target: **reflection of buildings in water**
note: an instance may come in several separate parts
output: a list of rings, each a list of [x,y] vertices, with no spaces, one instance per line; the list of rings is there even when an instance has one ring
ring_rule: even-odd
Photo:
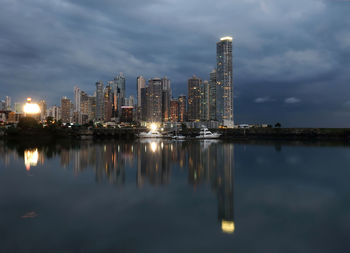
[[[98,144],[91,142],[80,143],[79,148],[60,149],[60,157],[61,165],[66,168],[72,165],[73,172],[77,175],[90,168],[93,168],[97,182],[108,182],[112,184],[124,185],[126,178],[126,174],[125,170],[126,164],[136,162],[137,173],[136,174],[136,182],[138,186],[142,186],[147,182],[152,185],[160,185],[170,183],[171,170],[173,164],[181,169],[188,167],[188,181],[191,185],[195,186],[204,182],[210,183],[212,189],[216,192],[218,201],[218,218],[222,231],[228,233],[233,233],[235,228],[234,219],[234,148],[233,144],[222,143],[215,140],[208,140],[188,142],[183,142],[164,140],[144,140],[139,143],[114,143]],[[24,161],[27,168],[44,162],[44,155],[37,149],[29,149],[24,151]],[[11,153],[5,150],[3,154],[0,153],[1,160],[7,160]],[[13,154],[18,156],[16,152],[12,152]]]
[[[100,145],[96,147],[96,167],[95,165],[96,181],[101,182],[105,180],[112,184],[117,184],[121,185],[125,183],[125,157],[124,153],[127,153],[129,149],[127,146],[131,144],[119,144],[111,143],[107,145]]]
[[[226,144],[222,144],[217,146],[217,161],[218,163],[216,168],[217,174],[217,183],[218,205],[218,218],[221,223],[221,227],[223,232],[228,233],[233,233],[235,228],[234,223],[234,203],[233,205],[234,197],[233,195],[234,191],[234,148],[233,144]]]
[[[126,161],[132,162],[133,152],[133,148],[132,144],[116,143],[96,144],[91,142],[85,142],[77,149],[65,149],[61,151],[61,166],[67,168],[72,160],[73,171],[76,176],[89,168],[94,168],[96,182],[104,182],[106,181],[112,184],[125,184],[125,167]]]
[[[160,140],[153,139],[155,140],[144,140],[138,145],[138,149],[137,153],[139,157],[138,156],[137,173],[137,185],[141,187],[144,183],[147,177],[150,184],[155,185],[168,184],[170,181],[170,158],[171,148],[169,144]]]
[[[20,159],[19,156],[20,155],[16,152],[11,151],[4,143],[4,142],[0,140],[0,161],[2,161],[5,167],[8,167],[10,164],[12,160],[16,160]]]
[[[216,140],[206,140],[204,141],[192,143],[188,151],[189,156],[188,160],[189,176],[189,183],[195,186],[204,181],[210,181],[213,189],[216,191],[218,199],[218,219],[220,223],[222,231],[226,233],[234,233],[234,213],[233,204],[234,198],[233,194],[234,174],[234,148],[233,144],[220,143]]]

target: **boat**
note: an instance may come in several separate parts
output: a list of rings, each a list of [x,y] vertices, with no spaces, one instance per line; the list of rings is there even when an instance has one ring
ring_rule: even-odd
[[[159,132],[160,131],[155,130],[151,130],[148,132],[143,132],[138,135],[139,138],[163,138],[166,137]]]
[[[176,135],[172,136],[172,139],[178,140],[182,140],[186,138],[185,136],[181,135]]]
[[[202,127],[200,130],[200,134],[197,136],[195,137],[198,139],[216,139],[220,137],[222,135],[218,133],[213,133],[207,128],[203,126]]]
[[[174,135],[171,136],[172,139],[179,140],[184,140],[186,137],[180,134],[180,136],[178,133],[177,128],[174,134]]]

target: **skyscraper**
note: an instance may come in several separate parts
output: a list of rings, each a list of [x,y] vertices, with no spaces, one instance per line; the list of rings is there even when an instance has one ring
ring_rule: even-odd
[[[147,121],[148,114],[147,110],[148,106],[147,107],[148,97],[148,87],[144,87],[146,88],[141,88],[141,110],[140,114],[142,116],[140,117],[142,121]]]
[[[96,96],[88,96],[88,121],[93,120],[96,118]]]
[[[111,86],[109,85],[107,85],[104,90],[104,120],[108,122],[112,121],[111,120],[112,114],[112,95]]]
[[[88,98],[89,97],[87,93],[83,91],[81,91],[80,94],[81,94],[80,99],[80,114],[81,124],[85,124],[88,123],[88,118],[89,110],[88,112],[89,107],[89,103]]]
[[[201,106],[200,108],[201,98],[201,88],[202,80],[194,75],[188,81],[188,120],[191,121],[200,121],[200,116],[201,116],[200,112]]]
[[[103,86],[104,86],[102,81],[98,81],[97,83],[96,81],[96,106],[95,119],[99,121],[101,121],[103,120],[104,112],[104,107],[103,109],[104,101],[104,97]]]
[[[149,80],[148,87],[148,94],[147,99],[148,97],[147,105],[148,121],[155,122],[162,122],[162,82],[160,78],[153,78]]]
[[[11,97],[7,96],[6,97],[6,101],[5,99],[6,105],[6,110],[11,110]]]
[[[215,121],[216,119],[216,81],[216,71],[215,69],[210,72],[209,91],[209,114],[210,120],[211,120]]]
[[[217,71],[216,76],[217,80],[216,93],[216,117],[220,124],[230,127],[234,127],[233,102],[233,82],[232,59],[232,37],[222,37],[217,44]]]
[[[125,105],[124,104],[125,94],[125,85],[126,79],[123,73],[121,72],[120,71],[119,75],[114,78],[114,87],[112,88],[114,95],[115,93],[114,104],[116,105],[115,112],[117,114],[112,117],[120,117],[121,115],[121,106]]]
[[[40,118],[41,122],[42,121],[46,119],[47,109],[47,105],[45,100],[41,100],[40,102],[39,100],[39,105],[41,113]]]
[[[172,99],[170,102],[170,118],[171,122],[178,122],[179,120],[179,101],[176,99]]]
[[[209,121],[209,94],[210,90],[209,87],[209,83],[206,79],[201,85],[201,100],[200,104],[201,110],[200,108],[201,114],[201,118],[200,116],[201,121]]]
[[[180,95],[178,99],[179,105],[179,121],[181,122],[185,122],[187,119],[187,99],[185,95],[181,95],[181,97]]]
[[[75,86],[74,89],[74,112],[80,112],[81,107],[80,109],[81,94],[81,91],[79,87]]]
[[[165,78],[162,78],[162,118],[164,122],[166,122],[170,121],[170,102],[172,95],[170,83],[170,81],[167,77],[163,77]]]
[[[62,97],[61,102],[61,118],[63,123],[70,123],[71,121],[71,106],[72,108],[71,100],[66,97]]]
[[[146,87],[146,81],[144,77],[143,76],[139,76],[138,78],[137,76],[137,106],[140,107],[141,107],[141,99],[142,101],[141,93],[141,89]]]

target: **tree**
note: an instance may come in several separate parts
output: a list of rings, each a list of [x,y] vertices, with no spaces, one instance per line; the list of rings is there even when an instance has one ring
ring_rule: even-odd
[[[281,122],[280,124],[279,122],[275,124],[276,129],[277,128],[281,128]]]
[[[32,117],[24,117],[20,119],[18,125],[16,126],[22,129],[29,129],[40,128],[40,125],[37,120]]]

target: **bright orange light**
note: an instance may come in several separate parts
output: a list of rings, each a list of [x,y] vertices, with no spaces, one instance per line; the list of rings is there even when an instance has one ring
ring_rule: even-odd
[[[34,149],[30,150],[25,150],[24,153],[24,161],[26,168],[27,171],[29,171],[31,166],[37,166],[39,158],[39,156],[38,149]]]
[[[39,114],[41,112],[40,108],[38,104],[32,103],[30,101],[24,105],[23,109],[24,113],[29,114]]]
[[[150,126],[151,131],[156,131],[157,129],[158,128],[156,123],[152,123]]]

